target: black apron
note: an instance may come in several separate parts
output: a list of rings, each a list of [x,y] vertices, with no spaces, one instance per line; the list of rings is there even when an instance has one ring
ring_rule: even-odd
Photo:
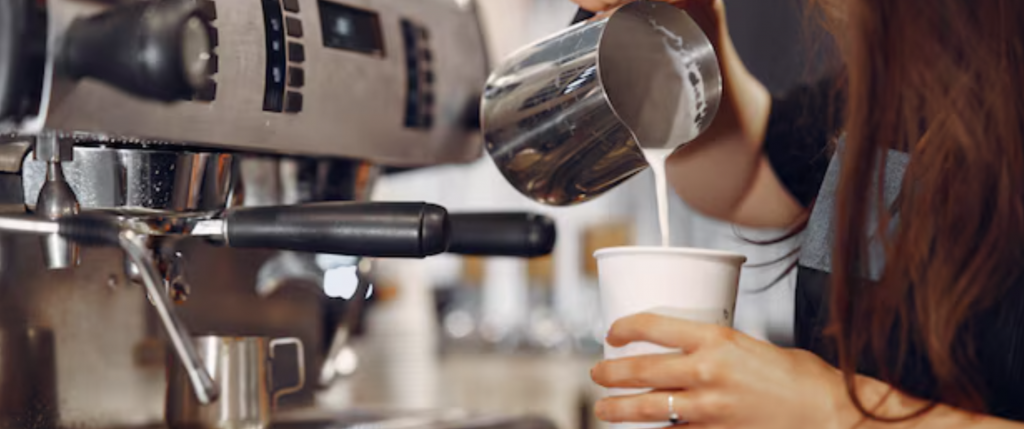
[[[804,236],[798,268],[796,294],[795,337],[798,347],[814,352],[835,365],[834,353],[822,333],[828,322],[829,291],[835,212],[835,200],[841,167],[838,156],[833,156],[818,195]],[[978,362],[987,392],[986,397],[990,413],[1008,419],[1024,421],[1024,292],[1024,285],[1012,289],[1011,294],[1003,299],[997,308],[981,316],[976,322]],[[934,382],[926,359],[911,347],[909,362],[903,369],[898,388],[926,399],[934,393]],[[890,207],[897,197],[909,159],[906,153],[889,151],[885,168],[884,200]],[[869,240],[869,277],[876,281],[884,266],[884,256],[876,239]],[[878,376],[869,369],[862,369],[866,376]]]

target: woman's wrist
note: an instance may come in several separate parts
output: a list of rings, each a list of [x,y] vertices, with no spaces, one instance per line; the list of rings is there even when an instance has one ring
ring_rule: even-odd
[[[854,382],[858,398],[863,407],[873,415],[883,419],[902,419],[917,414],[922,410],[929,409],[926,413],[914,418],[893,422],[889,422],[865,416],[854,404],[845,383],[841,383],[841,390],[835,398],[836,429],[914,429],[926,427],[932,429],[979,427],[1004,427],[1003,423],[997,419],[960,410],[940,404],[931,408],[929,402],[908,395],[879,380],[865,376],[857,375]]]

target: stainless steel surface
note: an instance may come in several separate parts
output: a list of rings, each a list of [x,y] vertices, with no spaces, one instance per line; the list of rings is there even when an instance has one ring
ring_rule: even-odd
[[[487,65],[482,33],[474,9],[452,1],[352,0],[343,4],[378,14],[384,50],[380,56],[325,47],[318,0],[299,0],[300,12],[287,14],[302,21],[305,35],[287,39],[305,46],[304,87],[291,90],[301,94],[304,102],[301,113],[268,113],[263,110],[267,57],[263,10],[256,1],[217,0],[217,18],[213,23],[218,35],[216,100],[166,104],[141,100],[90,79],[76,82],[61,74],[60,42],[74,18],[91,15],[122,2],[98,2],[79,0],[51,0],[46,3],[50,21],[50,49],[41,114],[17,124],[0,124],[0,133],[11,131],[33,135],[45,129],[84,134],[88,140],[119,142],[132,145],[163,142],[258,153],[345,157],[392,165],[413,166],[475,160],[481,153],[480,133],[469,125],[487,75]],[[430,63],[434,73],[424,76],[424,86],[432,82],[432,91],[423,98],[433,102],[433,128],[403,127],[406,112],[410,56]],[[407,50],[402,29],[403,18],[425,29],[428,35],[421,42],[431,54]]]
[[[490,75],[482,102],[482,117],[487,149],[504,176],[522,193],[544,204],[565,205],[586,201],[603,193],[648,166],[638,147],[673,148],[693,140],[711,124],[721,98],[721,76],[713,46],[694,21],[684,12],[663,2],[637,1],[621,8],[607,18],[577,25],[514,53]]]
[[[177,369],[178,365],[172,365],[169,373],[166,412],[167,424],[172,427],[239,429],[256,429],[269,427],[273,408],[279,396],[296,392],[304,386],[303,346],[301,340],[294,338],[271,339],[263,337],[239,337],[205,336],[194,339],[195,346],[199,349],[205,362],[205,368],[212,373],[223,394],[217,402],[205,405],[196,402],[190,392],[188,378]],[[299,380],[295,386],[272,390],[270,380],[276,347],[290,345],[297,347]]]
[[[72,270],[48,271],[43,265],[41,244],[36,234],[58,232],[56,223],[22,215],[14,218],[0,217],[0,224],[39,232],[32,235],[0,233],[0,325],[44,326],[53,330],[56,346],[58,397],[42,405],[58,411],[58,427],[84,429],[139,427],[163,422],[166,390],[166,357],[171,348],[143,288],[125,279],[124,254],[120,249],[83,247],[82,265]],[[192,292],[188,301],[173,308],[193,333],[226,332],[301,338],[306,346],[306,367],[319,367],[324,351],[324,306],[322,293],[313,293],[308,287],[285,283],[275,295],[261,298],[254,293],[255,273],[272,252],[228,249],[210,245],[201,240],[189,240],[173,245],[185,258]],[[312,400],[312,388],[306,388],[303,392],[280,399],[282,407],[304,406]],[[278,385],[290,383],[292,375],[283,369]],[[30,371],[35,367],[28,365],[20,371]]]
[[[202,152],[75,146],[73,161],[61,163],[68,182],[83,209],[138,209],[189,212],[225,209],[236,175],[234,169],[235,156],[226,154]],[[32,207],[45,181],[47,166],[45,162],[26,159],[24,163],[22,176],[26,204]]]
[[[210,374],[203,366],[202,362],[191,341],[191,334],[173,311],[165,290],[158,282],[164,278],[157,271],[148,250],[137,242],[138,238],[128,232],[122,234],[120,238],[120,244],[130,262],[139,270],[140,276],[148,296],[159,317],[164,329],[187,376],[196,399],[201,404],[207,404],[217,400],[220,394],[219,388],[214,383]]]
[[[0,216],[0,231],[10,233],[43,234],[55,234],[59,232],[59,225],[55,222],[35,217],[17,216]]]
[[[0,137],[0,173],[20,173],[22,168],[23,161],[33,146],[31,142],[26,139],[22,139],[11,141],[4,141]]]
[[[57,133],[50,131],[46,131],[36,136],[34,148],[34,159],[43,162],[56,162],[71,161],[73,158],[73,143],[71,139],[61,136]]]
[[[37,136],[35,147],[35,160],[44,162],[46,166],[45,182],[37,195],[36,214],[46,219],[55,220],[79,213],[79,204],[75,194],[68,184],[63,173],[61,162],[71,160],[73,155],[71,143],[50,131]],[[79,246],[55,234],[42,237],[45,263],[48,269],[66,269],[76,266],[79,262]]]
[[[76,197],[65,179],[60,162],[47,162],[46,181],[39,193],[35,211],[37,215],[50,220],[56,220],[64,217],[79,214],[79,205]],[[44,257],[47,268],[52,269],[67,269],[78,265],[79,259],[79,246],[56,234],[51,234],[43,238]]]
[[[481,31],[468,1],[336,0],[354,8],[378,14],[384,51],[371,55],[325,48],[318,0],[298,0],[301,11],[284,15],[301,20],[306,35],[282,39],[305,47],[306,60],[286,63],[305,71],[305,86],[286,89],[303,95],[304,106],[298,114],[263,112],[268,54],[260,1],[215,0],[218,45],[213,58],[217,67],[215,100],[166,104],[144,101],[95,80],[74,81],[63,74],[60,53],[70,21],[127,3],[122,1],[48,0],[45,5],[49,20],[48,60],[39,114],[14,123],[0,121],[0,184],[16,214],[35,208],[47,176],[47,160],[59,160],[67,183],[86,211],[101,210],[119,213],[129,233],[153,235],[143,243],[126,244],[128,260],[120,250],[86,247],[81,252],[82,265],[72,270],[44,270],[39,237],[0,233],[0,323],[26,323],[53,328],[56,350],[57,393],[44,401],[58,421],[32,427],[94,428],[164,426],[168,371],[181,381],[178,398],[199,403],[197,396],[211,395],[198,360],[186,344],[183,325],[195,333],[227,332],[256,336],[300,337],[308,354],[297,359],[301,366],[320,369],[333,315],[321,292],[308,287],[309,279],[277,276],[263,295],[255,293],[258,271],[274,253],[220,248],[202,240],[176,240],[169,236],[188,232],[222,209],[236,205],[271,205],[363,199],[378,169],[369,162],[406,166],[466,161],[479,157],[482,139],[471,123],[487,69]],[[410,83],[409,55],[432,64],[432,73],[413,80],[423,88],[432,80],[433,88],[421,95],[434,106],[433,128],[403,126]],[[43,150],[38,161],[29,157],[26,138],[51,132],[75,142],[73,158]],[[34,235],[58,233],[57,223],[36,218],[0,216],[0,230],[27,232]],[[407,50],[402,29],[403,19],[426,30],[412,35],[430,51]],[[314,389],[307,387],[280,400],[283,408],[310,405]],[[181,282],[189,284],[189,300],[171,308],[165,289]],[[197,77],[203,60],[201,51],[190,68]],[[400,416],[386,419],[390,425],[410,423]],[[132,283],[126,264],[144,287]],[[184,356],[168,365],[167,354]],[[337,418],[315,423],[330,428]]]
[[[191,235],[195,237],[209,237],[213,239],[223,239],[225,232],[225,222],[221,219],[211,219],[205,220],[196,223],[191,232]]]
[[[56,397],[56,376],[53,333],[45,329],[16,326],[0,326],[0,427],[50,427],[55,423],[56,411],[54,404]]]
[[[548,419],[532,416],[514,416],[480,413],[473,413],[457,409],[419,410],[367,408],[343,411],[325,410],[300,410],[281,417],[275,417],[272,427],[276,429],[336,429],[340,428],[357,429],[553,429],[557,427]]]

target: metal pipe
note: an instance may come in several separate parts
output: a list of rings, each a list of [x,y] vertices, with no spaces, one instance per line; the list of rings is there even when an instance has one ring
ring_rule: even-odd
[[[59,233],[60,228],[58,223],[53,221],[21,216],[0,216],[0,231],[16,233],[22,233],[39,235],[54,234]]]
[[[193,344],[188,330],[173,311],[167,296],[161,287],[162,277],[158,272],[147,248],[136,241],[143,237],[130,230],[124,230],[119,234],[118,243],[125,253],[130,263],[139,270],[139,276],[179,359],[186,370],[198,400],[203,404],[208,404],[216,400],[220,393],[212,378],[204,366]],[[60,224],[55,221],[22,217],[0,216],[0,231],[41,235],[61,234]]]
[[[156,311],[178,357],[184,367],[195,392],[196,396],[200,403],[207,404],[214,402],[219,396],[219,389],[206,369],[194,346],[191,336],[187,329],[172,310],[166,293],[159,287],[162,277],[157,272],[148,249],[136,242],[138,236],[130,231],[124,231],[120,236],[120,244],[130,261],[138,268],[141,279],[152,304]]]

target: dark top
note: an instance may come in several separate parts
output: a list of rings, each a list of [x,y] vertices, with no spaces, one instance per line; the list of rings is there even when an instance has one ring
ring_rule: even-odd
[[[802,86],[774,99],[764,146],[764,150],[781,182],[804,207],[812,207],[812,213],[803,239],[801,255],[797,270],[795,338],[798,346],[811,351],[835,364],[831,348],[821,334],[828,321],[828,296],[831,260],[833,209],[840,165],[831,144],[841,129],[841,113],[832,106],[842,106],[843,101],[836,91],[837,81],[826,79],[815,84]],[[977,339],[975,351],[986,390],[986,401],[990,413],[1008,419],[1024,421],[1024,286],[1015,288],[993,309],[971,321]],[[897,386],[902,390],[923,398],[933,398],[935,381],[926,358],[911,347],[909,359]],[[883,187],[887,204],[896,198],[906,165],[910,162],[907,154],[890,151],[886,167],[887,182]],[[872,254],[871,275],[877,276],[885,262],[879,251]],[[870,369],[863,369],[867,376],[878,376]]]

